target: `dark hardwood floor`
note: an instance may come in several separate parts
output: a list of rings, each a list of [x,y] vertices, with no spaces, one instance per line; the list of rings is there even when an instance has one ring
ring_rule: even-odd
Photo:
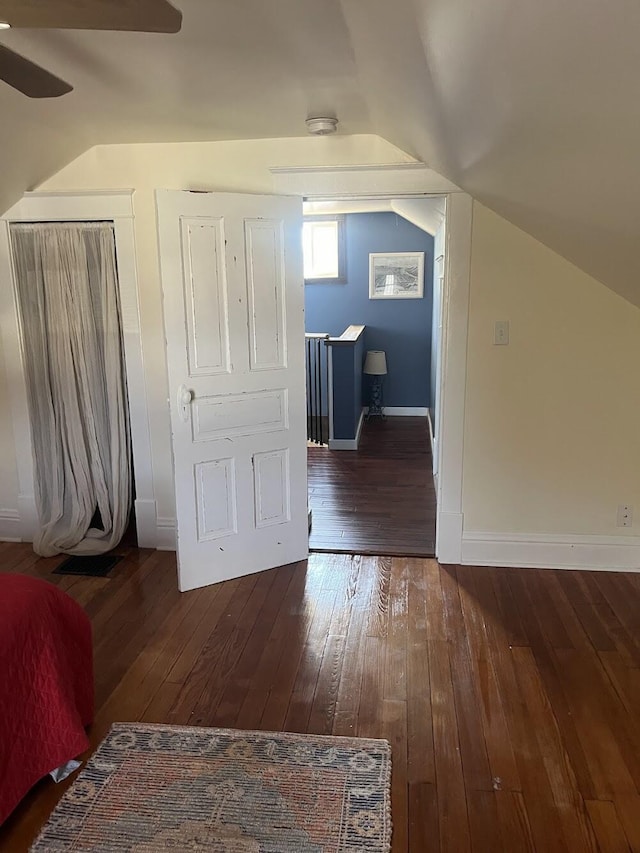
[[[111,722],[130,720],[385,737],[393,746],[393,853],[532,851],[640,851],[640,574],[440,567],[434,560],[315,554],[308,561],[184,594],[177,593],[174,554],[129,549],[110,579],[50,575],[60,559],[37,560],[27,545],[0,544],[0,567],[43,577],[64,588],[85,607],[94,625],[97,719],[91,730],[92,748],[103,738]],[[0,831],[0,849],[17,853],[26,849],[68,784],[39,783]]]
[[[432,460],[427,420],[419,417],[392,417],[385,420],[375,419],[364,425],[359,448],[355,451],[331,451],[324,447],[308,447],[309,500],[312,511],[311,550],[360,554],[433,556],[435,552],[435,522],[436,504],[432,473]]]

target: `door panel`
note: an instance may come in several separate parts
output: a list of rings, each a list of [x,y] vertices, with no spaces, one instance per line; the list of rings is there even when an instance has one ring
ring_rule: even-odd
[[[237,533],[235,474],[234,458],[225,458],[212,460],[196,464],[194,469],[196,482],[196,505],[198,509],[198,542],[217,538]]]
[[[253,462],[254,476],[254,488],[256,504],[256,527],[265,527],[290,521],[289,462],[289,450],[285,448],[280,450],[254,454]]]
[[[224,237],[222,229],[222,220],[203,221],[186,219],[182,220],[182,236],[185,292],[188,339],[189,375],[212,375],[229,372],[229,325],[227,307],[227,288],[224,263]]]
[[[157,198],[175,477],[179,582],[182,591],[306,558],[308,551],[302,250],[302,206],[299,198],[159,191]]]
[[[287,389],[276,389],[251,393],[206,398],[193,400],[193,441],[207,441],[219,436],[246,435],[275,430],[286,429],[288,425],[287,410]],[[260,418],[256,420],[255,414],[257,406],[261,409]]]
[[[248,277],[250,347],[250,362],[252,370],[269,370],[285,367],[286,337],[283,319],[284,291],[285,284],[284,269],[284,249],[281,223],[274,221],[255,220],[245,222],[245,231]]]

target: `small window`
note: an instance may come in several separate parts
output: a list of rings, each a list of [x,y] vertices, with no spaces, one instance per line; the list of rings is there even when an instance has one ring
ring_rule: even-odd
[[[304,220],[303,231],[304,279],[309,282],[344,283],[346,279],[344,241],[345,217],[309,217]]]

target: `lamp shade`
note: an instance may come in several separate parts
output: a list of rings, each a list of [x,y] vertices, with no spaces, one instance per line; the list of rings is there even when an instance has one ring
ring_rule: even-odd
[[[363,371],[365,374],[376,375],[383,375],[387,374],[386,355],[384,351],[374,350],[376,351],[367,351]]]

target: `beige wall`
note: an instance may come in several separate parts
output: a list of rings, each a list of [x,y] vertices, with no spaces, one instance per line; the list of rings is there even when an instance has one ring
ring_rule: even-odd
[[[464,531],[523,533],[633,535],[640,521],[640,310],[477,202],[473,214],[470,314],[464,456]],[[634,528],[616,528],[617,505],[630,502],[637,508]],[[510,346],[493,346],[495,320],[510,320]]]
[[[173,482],[161,290],[159,271],[154,189],[189,189],[267,193],[274,191],[270,168],[281,166],[364,164],[404,162],[411,159],[398,149],[376,136],[363,135],[328,138],[303,138],[204,143],[147,144],[99,146],[88,151],[39,188],[45,190],[135,189],[134,205],[140,300],[141,326],[150,421],[150,434],[158,515],[162,518],[174,518]]]

